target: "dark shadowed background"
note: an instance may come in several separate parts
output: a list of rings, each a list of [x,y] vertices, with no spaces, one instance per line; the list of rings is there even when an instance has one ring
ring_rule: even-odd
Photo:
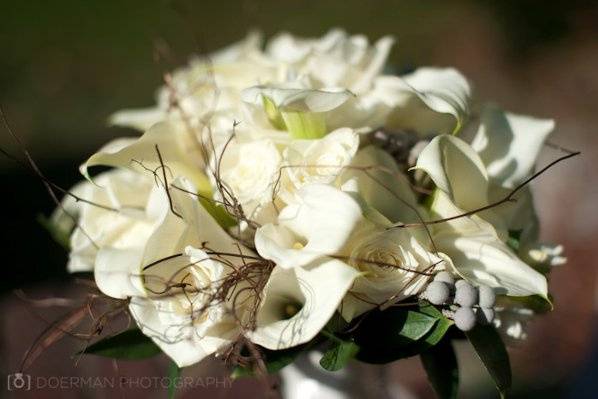
[[[243,37],[250,28],[260,29],[268,36],[284,29],[299,35],[320,36],[332,27],[342,27],[352,33],[364,33],[373,40],[390,33],[398,39],[390,60],[397,72],[409,71],[420,65],[456,66],[472,81],[477,98],[491,99],[512,111],[556,119],[557,129],[551,140],[563,146],[583,151],[582,157],[560,165],[534,183],[545,241],[564,243],[569,263],[551,274],[550,288],[555,297],[556,311],[531,323],[528,342],[511,350],[515,379],[514,398],[593,398],[598,396],[597,284],[598,220],[598,5],[589,1],[473,1],[354,1],[137,1],[0,1],[0,102],[16,133],[22,138],[46,175],[59,185],[70,186],[78,180],[77,166],[107,140],[135,132],[107,127],[106,118],[118,108],[149,106],[165,71],[185,63],[190,54],[211,51]],[[37,222],[38,214],[49,214],[53,206],[40,181],[7,159],[0,158],[2,229],[2,274],[0,280],[0,370],[3,377],[15,371],[25,351],[51,320],[66,310],[35,308],[17,298],[12,290],[22,288],[30,297],[75,296],[80,291],[65,272],[66,255]],[[114,362],[89,356],[78,360],[71,357],[82,345],[70,338],[45,352],[29,371],[32,376],[165,376],[168,362],[163,357],[144,362]],[[462,368],[462,398],[483,398],[495,395],[488,376],[465,344],[457,349]],[[390,365],[393,380],[404,385],[404,397],[433,398],[417,358]],[[42,397],[166,397],[165,390],[134,389],[45,389]],[[243,381],[232,385],[204,388],[179,393],[179,397],[263,397],[263,389],[259,382]],[[223,376],[221,365],[216,361],[185,370],[185,375]],[[40,398],[40,392],[9,392],[4,378],[0,396]],[[1,130],[0,147],[21,156],[6,131]],[[170,61],[155,61],[155,48],[168,49]],[[545,163],[559,155],[548,148],[539,162]]]

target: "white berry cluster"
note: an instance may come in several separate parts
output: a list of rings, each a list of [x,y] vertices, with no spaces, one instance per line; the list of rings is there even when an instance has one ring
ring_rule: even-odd
[[[483,285],[475,287],[465,280],[461,279],[456,280],[449,272],[443,271],[436,274],[432,282],[426,288],[421,297],[436,305],[449,305],[448,313],[453,319],[457,328],[463,331],[469,331],[475,326],[476,322],[483,324],[487,324],[491,323],[495,315],[494,308],[496,297],[494,291],[490,287]]]

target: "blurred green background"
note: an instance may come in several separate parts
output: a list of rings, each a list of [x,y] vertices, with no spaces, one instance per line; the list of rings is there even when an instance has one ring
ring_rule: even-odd
[[[298,35],[320,36],[333,27],[341,27],[352,33],[364,33],[373,40],[390,33],[398,39],[390,60],[396,71],[407,71],[421,65],[454,65],[473,81],[477,98],[492,99],[512,111],[556,118],[558,128],[553,141],[585,152],[582,160],[559,169],[536,185],[545,239],[565,243],[570,262],[563,271],[555,271],[552,283],[558,310],[533,325],[528,344],[513,351],[519,397],[596,397],[597,382],[588,377],[596,372],[596,348],[591,348],[595,332],[596,264],[598,223],[594,208],[598,200],[596,168],[598,112],[598,5],[594,1],[439,0],[417,1],[301,1],[297,0],[277,1],[0,1],[0,6],[0,102],[14,130],[23,140],[48,177],[67,188],[78,180],[77,165],[109,139],[136,132],[106,126],[107,116],[120,108],[150,106],[164,72],[185,63],[190,54],[212,51],[243,37],[249,29],[260,29],[267,37],[284,29]],[[4,309],[8,312],[22,312],[9,292],[17,286],[34,290],[50,279],[57,287],[69,278],[64,271],[66,254],[37,223],[37,214],[49,214],[53,206],[41,183],[21,167],[0,156],[1,208],[7,214],[3,219],[3,277],[0,281]],[[0,348],[9,360],[1,367],[8,371],[26,348],[28,341],[15,338],[15,325],[6,322]],[[397,380],[406,384],[419,397],[431,397],[420,370],[411,370],[408,363],[396,367]],[[467,383],[474,388],[466,397],[483,397],[488,394],[486,382],[477,362],[466,360],[471,376]],[[6,131],[1,130],[0,147],[21,156]],[[169,53],[168,59],[155,57],[158,48]],[[30,326],[32,337],[43,325]]]

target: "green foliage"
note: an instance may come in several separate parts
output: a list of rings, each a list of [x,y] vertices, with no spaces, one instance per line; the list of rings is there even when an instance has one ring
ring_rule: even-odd
[[[287,128],[291,137],[297,139],[316,139],[324,137],[326,134],[326,125],[323,113],[306,112],[282,111],[281,114]]]
[[[477,354],[482,361],[494,381],[496,386],[503,398],[506,392],[511,386],[512,378],[509,357],[503,342],[495,328],[492,326],[484,326],[478,325],[472,330],[465,333],[468,339],[473,346]]]
[[[343,368],[350,360],[354,358],[359,351],[360,347],[351,340],[346,340],[340,339],[331,334],[330,335],[332,345],[324,354],[320,361],[320,365],[325,369],[329,371],[337,371]]]
[[[436,345],[421,353],[420,357],[429,380],[439,398],[444,399],[457,399],[459,379],[459,373],[457,359],[452,345],[450,339],[445,338]]]
[[[130,329],[114,336],[109,337],[93,344],[86,349],[84,353],[97,355],[117,359],[124,359],[133,360],[149,358],[158,354],[162,353],[161,349],[148,337],[142,333],[139,329]]]
[[[169,367],[169,373],[168,371],[169,378],[168,395],[168,399],[174,399],[176,394],[176,381],[180,376],[181,372],[181,368],[179,368],[175,362],[171,361]]]
[[[511,230],[508,232],[507,245],[516,253],[518,253],[520,246],[521,235],[523,231],[524,230]]]
[[[539,295],[535,295],[520,297],[507,297],[503,300],[509,302],[514,305],[518,305],[523,306],[532,310],[537,313],[545,313],[553,310],[553,297],[549,294],[547,299]]]
[[[52,239],[62,247],[68,251],[70,250],[70,231],[66,231],[60,228],[49,218],[42,214],[38,214],[37,219],[38,223],[51,235]]]
[[[276,373],[294,361],[298,355],[306,349],[306,345],[296,347],[283,350],[272,351],[274,350],[262,350],[263,360],[266,366],[266,370],[269,374]],[[246,366],[248,367],[236,366],[231,373],[231,378],[235,379],[243,377],[248,377],[257,375],[256,374],[251,366]]]
[[[206,192],[200,191],[199,196],[199,202],[218,223],[222,227],[226,229],[235,226],[236,222],[234,218],[227,212],[225,208],[221,205],[216,204],[214,200],[210,199],[212,196],[211,192]]]
[[[399,307],[392,307],[383,311],[373,311],[366,316],[355,333],[355,341],[360,349],[356,356],[357,359],[368,363],[381,364],[416,355],[437,344],[447,332],[452,322],[433,306],[425,302],[411,308]]]

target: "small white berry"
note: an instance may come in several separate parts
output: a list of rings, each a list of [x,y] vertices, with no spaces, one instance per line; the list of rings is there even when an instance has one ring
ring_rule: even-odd
[[[478,289],[479,293],[479,306],[483,308],[491,308],[495,306],[496,296],[492,288],[484,285],[480,285]]]
[[[446,271],[442,271],[437,273],[434,277],[434,281],[438,281],[446,283],[453,286],[455,281],[454,278],[449,272]]]
[[[478,293],[476,289],[470,284],[463,280],[457,281],[455,296],[454,301],[455,303],[465,307],[471,307],[477,303],[478,299]]]
[[[461,307],[457,309],[454,315],[454,320],[456,327],[460,330],[465,331],[469,331],[475,326],[476,322],[476,317],[474,312],[472,308],[468,307]]]
[[[457,287],[464,284],[468,284],[468,282],[467,281],[463,279],[460,279],[455,282],[455,286]]]
[[[425,291],[425,296],[432,304],[436,305],[440,305],[445,303],[449,298],[450,294],[450,290],[449,286],[445,283],[440,281],[432,281],[427,287]]]
[[[485,325],[490,324],[493,320],[495,316],[495,313],[493,309],[485,308],[478,308],[476,311],[477,320],[480,324]]]

